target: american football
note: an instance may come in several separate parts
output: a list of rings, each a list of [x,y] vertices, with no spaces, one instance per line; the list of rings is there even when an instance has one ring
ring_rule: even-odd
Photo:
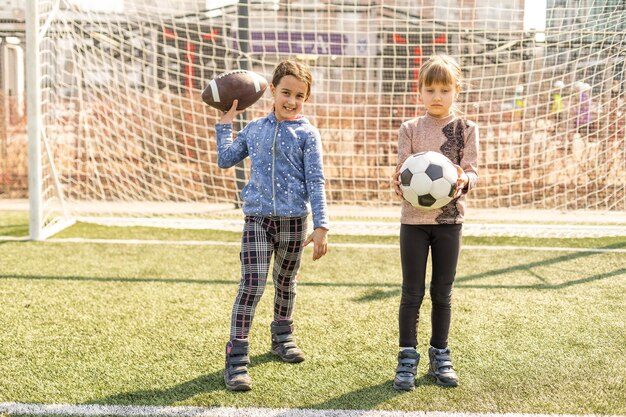
[[[241,111],[252,105],[261,98],[268,86],[267,80],[263,77],[255,72],[244,70],[234,70],[221,74],[209,82],[208,86],[204,90],[202,94],[202,100],[210,106],[222,111],[228,111],[231,107],[234,100],[238,100],[237,110]]]

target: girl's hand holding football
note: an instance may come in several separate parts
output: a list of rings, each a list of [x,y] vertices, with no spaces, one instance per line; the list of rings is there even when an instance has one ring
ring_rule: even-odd
[[[456,193],[455,191],[454,198],[456,198],[460,197],[462,193],[464,188],[466,187],[469,182],[469,178],[462,168],[459,165],[455,165],[456,168],[458,173],[457,186]]]
[[[310,234],[308,238],[304,241],[303,246],[307,246],[311,242],[313,242],[314,246],[312,259],[315,261],[323,256],[327,253],[327,237],[326,239],[327,230],[321,227],[318,227]]]
[[[236,116],[242,112],[243,111],[237,111],[238,100],[234,100],[232,105],[230,109],[226,112],[221,115],[219,122],[221,124],[231,124]]]
[[[397,171],[393,174],[392,179],[392,186],[394,189],[396,195],[402,198],[403,194],[401,189],[400,188],[401,181],[400,180],[400,171]]]

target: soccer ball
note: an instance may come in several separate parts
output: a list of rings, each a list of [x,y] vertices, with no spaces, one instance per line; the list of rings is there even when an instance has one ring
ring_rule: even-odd
[[[407,158],[400,169],[400,188],[403,192],[403,196],[410,204],[419,209],[427,210],[438,209],[451,202],[456,190],[458,175],[455,165],[444,155],[436,152],[429,151],[415,154]]]

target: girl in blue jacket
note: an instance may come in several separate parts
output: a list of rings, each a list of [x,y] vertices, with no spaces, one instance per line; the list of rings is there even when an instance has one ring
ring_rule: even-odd
[[[271,325],[272,351],[286,362],[295,363],[303,361],[305,357],[294,341],[292,316],[296,294],[296,277],[304,247],[313,242],[313,261],[326,254],[328,224],[320,133],[301,113],[303,103],[310,97],[312,78],[309,68],[300,63],[288,60],[278,64],[274,71],[270,89],[274,102],[273,111],[265,117],[252,121],[232,140],[232,122],[237,114],[237,100],[229,111],[223,114],[216,126],[218,153],[218,166],[228,169],[249,156],[251,162],[249,181],[242,190],[243,210],[245,216],[240,257],[241,261],[241,280],[232,311],[230,337],[226,346],[225,385],[232,390],[250,390],[253,382],[248,374],[249,352],[248,336],[256,306],[264,290],[269,270],[270,259],[274,254],[273,280],[275,288],[274,319]],[[308,202],[311,207],[314,231],[307,237]]]

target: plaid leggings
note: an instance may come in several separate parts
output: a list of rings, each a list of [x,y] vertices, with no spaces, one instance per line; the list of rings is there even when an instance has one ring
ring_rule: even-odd
[[[241,260],[241,279],[232,311],[230,339],[247,339],[256,307],[265,289],[272,254],[274,254],[273,281],[275,289],[274,308],[274,320],[290,319],[293,312],[296,295],[296,277],[300,264],[303,247],[303,243],[306,238],[307,228],[306,216],[294,218],[283,217],[273,218],[253,216],[247,216],[244,223],[240,256]]]

